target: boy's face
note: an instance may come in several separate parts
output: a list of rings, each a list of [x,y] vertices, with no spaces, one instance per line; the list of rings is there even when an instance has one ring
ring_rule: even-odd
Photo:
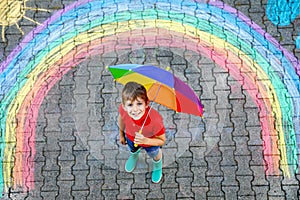
[[[123,105],[124,110],[128,113],[129,116],[135,120],[139,120],[144,114],[146,110],[147,106],[146,102],[142,99],[138,97],[137,98],[137,99],[133,101],[129,100],[125,101],[125,103]]]

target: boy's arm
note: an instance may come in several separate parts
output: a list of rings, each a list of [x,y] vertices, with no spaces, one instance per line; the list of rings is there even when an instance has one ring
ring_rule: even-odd
[[[125,137],[125,125],[120,115],[119,114],[118,119],[119,131],[120,137],[120,141],[122,144],[126,144]]]
[[[149,138],[145,137],[141,134],[136,134],[134,141],[134,143],[139,144],[143,144],[153,146],[163,146],[165,144],[165,140],[166,140],[165,134],[160,135],[155,137],[156,138]]]

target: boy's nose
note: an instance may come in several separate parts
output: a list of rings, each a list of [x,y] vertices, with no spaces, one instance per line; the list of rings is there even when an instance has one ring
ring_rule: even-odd
[[[135,105],[133,107],[133,111],[137,111],[138,107],[139,106]]]

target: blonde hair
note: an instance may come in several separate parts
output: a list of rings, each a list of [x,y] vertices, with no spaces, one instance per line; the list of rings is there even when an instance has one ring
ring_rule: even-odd
[[[125,104],[125,102],[129,100],[132,101],[137,100],[135,99],[140,98],[144,100],[146,104],[147,104],[149,100],[147,94],[147,92],[144,86],[138,83],[134,82],[130,82],[126,83],[122,91],[122,103]]]

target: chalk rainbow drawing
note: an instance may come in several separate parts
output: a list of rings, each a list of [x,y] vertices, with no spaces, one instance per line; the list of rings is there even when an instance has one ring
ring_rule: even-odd
[[[150,0],[132,1],[127,0],[103,1],[82,0],[74,3],[55,13],[40,26],[31,31],[0,66],[1,134],[1,145],[0,186],[5,191],[12,186],[21,186],[25,189],[34,189],[34,183],[35,129],[39,108],[44,98],[53,85],[59,80],[73,67],[77,65],[89,56],[125,49],[134,49],[134,45],[145,48],[152,47],[171,47],[187,49],[208,57],[222,67],[229,70],[230,75],[235,78],[249,94],[259,109],[259,115],[264,143],[264,163],[267,174],[278,174],[280,169],[285,176],[289,176],[297,170],[298,166],[300,118],[299,107],[299,80],[300,70],[299,61],[266,32],[240,12],[219,1],[208,3],[189,1],[169,0],[155,1]],[[127,38],[116,43],[117,38]]]

